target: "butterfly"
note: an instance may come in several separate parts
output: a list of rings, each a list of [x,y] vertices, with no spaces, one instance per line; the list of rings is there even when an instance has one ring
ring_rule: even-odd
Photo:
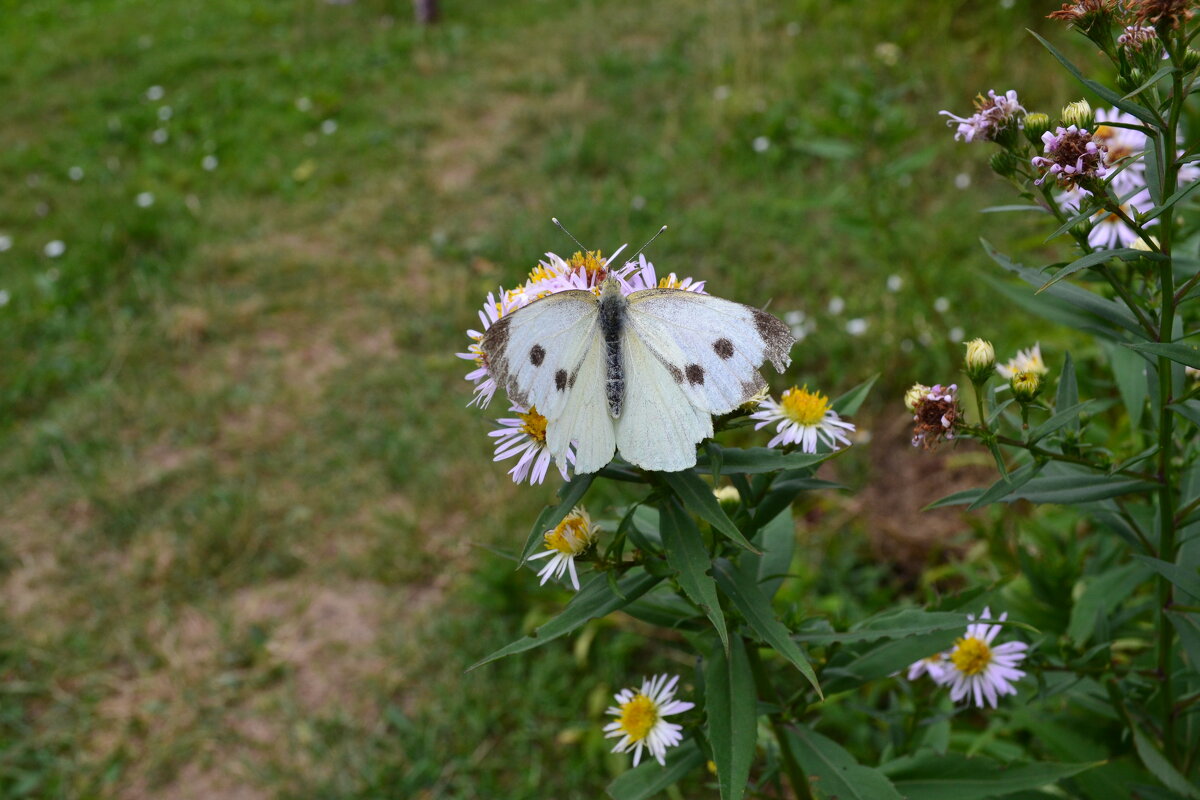
[[[713,416],[729,412],[751,399],[767,384],[757,369],[768,359],[781,373],[790,362],[789,352],[795,341],[787,324],[762,310],[720,298],[677,289],[652,288],[623,295],[618,277],[609,270],[598,295],[589,290],[567,290],[548,295],[495,321],[479,343],[489,372],[515,404],[536,408],[547,420],[546,445],[558,463],[564,465],[569,446],[575,442],[575,473],[594,473],[608,464],[616,453],[635,466],[654,471],[680,471],[696,465],[696,444],[713,435]]]

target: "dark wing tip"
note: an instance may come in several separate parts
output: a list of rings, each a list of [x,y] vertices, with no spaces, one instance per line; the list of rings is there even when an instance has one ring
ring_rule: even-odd
[[[759,309],[753,309],[753,313],[756,329],[765,344],[765,355],[780,373],[790,364],[790,350],[795,340],[788,325],[774,316]]]

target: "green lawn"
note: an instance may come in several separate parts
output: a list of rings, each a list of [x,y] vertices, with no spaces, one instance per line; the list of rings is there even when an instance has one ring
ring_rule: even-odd
[[[634,621],[594,626],[582,637],[464,675],[464,667],[559,609],[569,593],[539,586],[502,556],[516,548],[553,485],[517,488],[490,458],[487,415],[472,408],[459,351],[487,291],[518,282],[543,252],[574,249],[548,222],[555,214],[588,245],[609,251],[671,225],[649,252],[659,269],[708,280],[712,293],[806,315],[815,324],[777,388],[796,382],[837,394],[878,372],[883,378],[860,421],[895,465],[908,459],[898,394],[911,381],[953,380],[962,337],[989,336],[1003,357],[1038,333],[1024,313],[997,303],[977,236],[1012,244],[1028,235],[1011,217],[976,212],[1010,197],[976,150],[953,141],[937,110],[966,111],[977,90],[1017,88],[1029,107],[1053,110],[1075,94],[1022,28],[1042,26],[1043,4],[758,2],[753,4],[443,0],[445,21],[429,31],[412,26],[408,1],[228,0],[0,0],[0,237],[0,396],[0,793],[2,797],[593,798],[628,759],[609,755],[599,727],[611,692],[653,670],[692,668],[669,643],[647,643]],[[786,595],[809,611],[840,615],[890,602],[904,583],[871,546],[870,507],[832,495],[806,514],[804,564]],[[861,487],[879,478],[863,445],[842,476]],[[830,573],[867,584],[841,591]]]

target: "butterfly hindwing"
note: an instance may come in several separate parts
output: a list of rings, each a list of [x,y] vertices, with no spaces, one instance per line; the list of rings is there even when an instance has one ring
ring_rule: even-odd
[[[632,326],[626,325],[621,338],[621,345],[625,392],[622,412],[616,423],[616,442],[618,451],[628,462],[645,469],[660,471],[679,471],[695,465],[695,445],[713,434],[711,415],[691,402],[679,382],[674,379],[666,366]]]
[[[615,422],[610,415],[605,390],[606,373],[604,349],[597,332],[573,376],[564,405],[554,418],[548,418],[547,446],[558,462],[563,464],[568,444],[576,442],[575,461],[575,473],[596,472],[612,460],[616,446]]]
[[[772,315],[755,308],[708,295],[670,289],[650,289],[630,294],[627,324],[645,342],[693,405],[712,415],[727,413],[747,401],[766,385],[757,368],[769,360],[781,372],[790,362],[789,350],[795,341],[786,325]]]

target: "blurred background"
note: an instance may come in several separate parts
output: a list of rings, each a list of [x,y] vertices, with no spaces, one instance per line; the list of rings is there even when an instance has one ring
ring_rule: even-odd
[[[442,0],[437,24],[418,25],[409,0],[0,0],[0,797],[135,798],[595,798],[629,758],[609,755],[599,727],[611,693],[657,669],[689,673],[692,664],[627,618],[589,627],[580,636],[464,675],[465,667],[555,613],[571,595],[515,570],[509,558],[557,484],[516,486],[490,456],[489,418],[504,415],[503,397],[487,413],[471,408],[463,351],[486,292],[521,281],[543,252],[575,249],[548,221],[555,214],[587,245],[607,252],[671,225],[648,253],[660,271],[707,280],[710,292],[785,314],[802,339],[775,391],[797,382],[836,395],[879,372],[882,378],[857,420],[863,434],[836,472],[859,493],[822,495],[798,510],[799,557],[781,600],[840,625],[898,601],[922,602],[964,568],[988,573],[986,554],[970,546],[979,520],[916,511],[987,461],[965,447],[925,458],[911,451],[900,394],[911,382],[955,381],[964,338],[992,338],[1002,360],[1049,330],[998,296],[978,235],[1014,251],[1039,244],[1013,215],[978,213],[1012,196],[987,167],[987,148],[955,142],[938,110],[968,114],[977,91],[1017,89],[1027,108],[1054,111],[1078,94],[1024,28],[1052,31],[1068,50],[1075,42],[1044,19],[1053,2],[577,0]],[[871,753],[869,717],[850,700],[831,701],[824,713],[847,746]],[[691,797],[710,796],[699,775]]]

